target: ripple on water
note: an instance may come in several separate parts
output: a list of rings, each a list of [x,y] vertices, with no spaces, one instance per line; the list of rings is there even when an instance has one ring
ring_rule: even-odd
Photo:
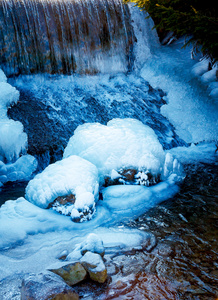
[[[106,256],[106,263],[109,269],[110,278],[104,285],[100,286],[96,284],[83,283],[76,288],[80,295],[84,299],[97,299],[101,300],[106,299],[170,299],[185,299],[207,299],[215,300],[218,296],[218,273],[217,269],[218,265],[217,261],[218,247],[217,239],[218,235],[218,210],[217,201],[218,181],[217,177],[218,165],[218,161],[213,164],[208,164],[204,163],[191,165],[186,165],[186,177],[182,185],[179,193],[171,200],[164,202],[152,209],[136,220],[123,224],[126,226],[152,232],[157,238],[157,246],[151,251],[135,251],[124,253],[120,253],[111,258]]]

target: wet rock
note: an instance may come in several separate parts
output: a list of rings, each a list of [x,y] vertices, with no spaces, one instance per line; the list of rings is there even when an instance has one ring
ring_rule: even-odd
[[[67,257],[69,253],[68,254],[68,250],[63,250],[62,252],[57,255],[57,257],[58,259],[63,261],[66,260]]]
[[[80,262],[76,262],[78,263],[71,263],[63,266],[57,269],[51,269],[50,271],[60,276],[64,279],[66,283],[72,286],[84,280],[87,276],[87,272]]]
[[[121,169],[117,171],[116,170],[112,170],[110,177],[109,176],[105,177],[105,179],[104,186],[107,187],[112,185],[127,184],[141,185],[150,186],[154,185],[160,182],[160,174],[154,175],[147,171],[148,170],[140,171],[134,168],[129,168],[127,169]]]
[[[38,274],[30,274],[26,275],[22,282],[21,296],[21,300],[74,300],[78,300],[79,298],[78,294],[69,286],[57,276],[53,274],[45,274],[42,273]]]
[[[157,250],[159,255],[162,256],[167,257],[176,255],[175,254],[175,248],[174,246],[169,244],[170,243],[162,243],[158,245]]]
[[[87,251],[80,261],[81,263],[87,271],[88,272],[91,279],[100,283],[104,283],[106,281],[107,277],[107,270],[101,256],[98,254]]]
[[[157,244],[157,240],[154,234],[148,232],[147,235],[146,239],[144,241],[142,246],[143,250],[147,251],[145,252],[150,252],[155,248]]]
[[[75,203],[75,195],[73,194],[68,194],[70,195],[62,196],[58,196],[53,202],[48,205],[48,208],[50,208],[54,206],[60,205],[64,205],[73,204]]]

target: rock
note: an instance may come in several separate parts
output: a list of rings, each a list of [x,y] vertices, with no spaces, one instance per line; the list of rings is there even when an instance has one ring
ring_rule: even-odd
[[[123,168],[117,171],[116,170],[112,170],[111,175],[110,177],[107,176],[103,179],[105,180],[104,185],[106,187],[114,185],[129,184],[136,185],[140,185],[151,186],[156,184],[160,182],[160,174],[153,174],[146,170],[142,170],[140,171],[135,168],[132,168],[124,169]]]
[[[58,196],[53,202],[48,205],[48,208],[50,208],[54,206],[61,205],[74,204],[75,202],[75,196],[74,194],[70,194],[68,195],[62,196]]]
[[[74,300],[78,300],[79,298],[78,294],[69,286],[62,280],[54,274],[45,274],[42,273],[38,274],[30,274],[26,275],[22,282],[21,296],[21,300]]]
[[[130,182],[135,181],[135,175],[137,174],[137,170],[135,169],[125,169],[123,170],[121,171],[123,172],[119,172],[122,176],[123,178],[124,176],[125,181],[129,181]]]
[[[71,263],[63,266],[57,269],[51,269],[50,271],[62,277],[66,283],[72,286],[84,280],[87,276],[87,272],[81,263],[77,262],[78,263]]]
[[[91,279],[100,283],[104,283],[106,281],[107,277],[107,270],[103,261],[102,257],[98,254],[87,251],[80,261],[81,263],[88,272]]]
[[[69,253],[68,250],[64,250],[59,254],[57,256],[58,259],[63,261],[66,260],[67,257]]]

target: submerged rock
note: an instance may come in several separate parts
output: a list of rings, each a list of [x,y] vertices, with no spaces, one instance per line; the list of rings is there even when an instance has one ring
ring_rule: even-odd
[[[74,300],[78,300],[79,298],[78,294],[68,285],[57,276],[54,274],[45,274],[42,273],[38,274],[30,274],[26,275],[22,282],[21,296],[21,300]]]
[[[65,281],[65,282],[71,286],[72,286],[84,280],[87,276],[87,272],[81,263],[77,262],[75,263],[71,263],[63,266],[57,269],[51,269],[50,271],[62,277]]]

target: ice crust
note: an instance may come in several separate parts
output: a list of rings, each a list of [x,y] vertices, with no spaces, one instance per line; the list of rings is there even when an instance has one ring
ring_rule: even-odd
[[[161,173],[162,179],[166,179],[171,173],[181,174],[180,166],[178,162],[173,164],[173,158],[168,155],[166,156],[164,151],[156,135],[152,129],[136,119],[126,118],[128,119],[114,119],[108,122],[107,126],[99,123],[88,123],[78,126],[65,149],[63,156],[66,158],[72,155],[77,155],[93,163],[99,169],[100,182],[103,183],[105,177],[115,178],[119,176],[118,170],[132,168],[145,173],[149,172],[156,175]]]

